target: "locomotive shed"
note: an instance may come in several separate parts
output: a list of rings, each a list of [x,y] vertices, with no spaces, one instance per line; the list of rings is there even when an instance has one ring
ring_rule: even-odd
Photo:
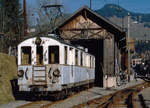
[[[90,9],[86,6],[83,6],[56,28],[53,32],[61,36],[65,41],[70,43],[74,45],[80,45],[85,47],[83,48],[88,48],[88,52],[94,55],[96,60],[95,63],[96,64],[95,71],[95,83],[97,86],[104,87],[112,87],[117,86],[116,75],[120,72],[119,69],[123,70],[125,66],[125,59],[122,55],[126,54],[126,35],[124,31],[119,27],[111,22],[107,19]]]

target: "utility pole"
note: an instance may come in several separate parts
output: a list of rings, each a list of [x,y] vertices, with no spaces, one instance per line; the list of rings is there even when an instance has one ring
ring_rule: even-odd
[[[26,0],[23,0],[23,10],[24,22],[24,36],[27,36],[27,20],[26,7]]]
[[[130,81],[130,13],[128,13],[128,81]]]

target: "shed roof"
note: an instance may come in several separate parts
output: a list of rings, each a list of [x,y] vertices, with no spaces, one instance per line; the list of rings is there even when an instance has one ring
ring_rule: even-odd
[[[119,34],[126,33],[121,29],[122,28],[113,23],[109,20],[106,18],[105,18],[92,10],[86,6],[84,6],[79,9],[72,15],[63,22],[57,27],[56,27],[54,31],[58,31],[57,30],[59,31],[59,28],[63,27],[65,25],[73,19],[79,15],[83,12],[86,11],[87,17],[93,21],[94,22],[95,22],[102,27],[108,31],[113,34]]]

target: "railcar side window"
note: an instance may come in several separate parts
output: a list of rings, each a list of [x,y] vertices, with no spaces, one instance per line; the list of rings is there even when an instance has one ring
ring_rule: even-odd
[[[31,64],[31,47],[21,47],[21,64],[24,65]]]
[[[68,57],[67,53],[68,55],[67,47],[66,45],[64,48],[64,63],[67,64],[67,55]]]
[[[90,55],[86,54],[86,66],[89,67],[90,67],[90,61],[89,56]]]
[[[59,64],[59,46],[49,46],[49,64],[56,64],[54,63]]]
[[[90,68],[92,68],[92,57],[90,55],[90,61],[89,59],[90,64]]]
[[[85,54],[85,61],[84,61],[86,68],[88,66],[87,63],[88,63],[87,54]]]
[[[74,56],[73,52],[73,48],[70,47],[69,50],[69,64],[73,65],[74,61],[74,59],[73,54]]]
[[[83,65],[83,53],[81,51],[81,56],[80,60],[82,60],[80,62],[82,67]]]
[[[78,65],[78,50],[75,50],[75,65]]]
[[[92,68],[94,68],[94,57],[92,57]]]

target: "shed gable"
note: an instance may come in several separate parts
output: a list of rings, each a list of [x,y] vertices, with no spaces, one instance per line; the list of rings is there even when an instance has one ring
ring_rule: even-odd
[[[60,28],[60,33],[63,39],[64,38],[65,40],[80,39],[97,39],[106,38],[110,38],[111,35],[110,34],[108,31],[97,24],[90,19],[88,17],[81,13],[82,14],[80,14],[70,21],[65,25]]]

